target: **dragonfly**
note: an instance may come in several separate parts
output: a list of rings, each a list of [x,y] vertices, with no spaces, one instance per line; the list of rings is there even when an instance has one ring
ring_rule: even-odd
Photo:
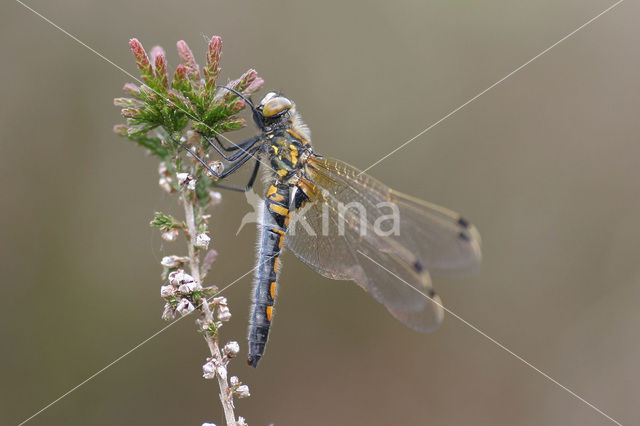
[[[336,280],[348,280],[356,283],[389,311],[391,315],[412,329],[421,332],[431,332],[439,326],[444,316],[442,301],[433,289],[430,276],[457,276],[475,271],[481,262],[481,239],[476,227],[455,212],[394,190],[349,164],[315,153],[311,144],[310,131],[292,101],[280,93],[268,92],[257,106],[234,89],[221,86],[239,96],[250,106],[259,134],[243,142],[229,146],[223,144],[217,136],[201,136],[229,163],[223,171],[217,171],[181,142],[174,141],[188,151],[216,178],[222,179],[233,173],[250,160],[256,160],[246,187],[222,186],[228,189],[246,191],[253,187],[261,164],[267,165],[264,175],[267,187],[260,213],[259,236],[248,338],[249,343],[248,364],[255,368],[264,354],[274,314],[274,306],[277,295],[281,253],[284,247],[322,276]]]

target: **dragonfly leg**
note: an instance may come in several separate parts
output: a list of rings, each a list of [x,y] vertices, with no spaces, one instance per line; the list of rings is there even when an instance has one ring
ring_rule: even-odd
[[[252,188],[254,183],[257,176],[260,165],[260,161],[256,159],[255,165],[249,180],[246,186],[242,187],[227,185],[217,185],[215,187],[229,190],[241,192],[246,192]]]
[[[202,134],[200,135],[208,142],[210,146],[220,154],[225,160],[230,161],[234,161],[238,158],[259,141],[260,137],[256,136],[245,141],[228,147],[223,144],[220,140],[216,134],[213,139],[217,142],[219,146],[213,143],[212,139]],[[230,155],[226,155],[223,151],[230,152],[240,150],[240,151]]]
[[[232,164],[229,168],[221,173],[215,171],[201,158],[191,149],[183,143],[177,140],[170,136],[170,138],[173,142],[184,149],[206,168],[206,170],[213,176],[219,179],[223,179],[230,174],[234,172],[251,158],[252,158],[257,151],[261,146],[254,147],[247,151],[243,151],[241,156],[237,156],[239,157],[236,162]]]

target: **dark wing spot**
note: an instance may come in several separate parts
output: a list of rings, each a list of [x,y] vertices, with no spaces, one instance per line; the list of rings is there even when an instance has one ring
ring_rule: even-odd
[[[428,292],[428,297],[432,298],[436,296],[436,292],[432,289],[429,289]]]
[[[459,238],[467,242],[470,242],[471,240],[471,238],[468,233],[464,232],[460,232],[458,236],[459,236]]]
[[[413,268],[419,273],[422,273],[424,269],[423,265],[419,261],[415,261],[413,264]]]
[[[466,229],[468,229],[470,225],[470,224],[467,220],[462,217],[460,217],[457,222],[460,226]]]

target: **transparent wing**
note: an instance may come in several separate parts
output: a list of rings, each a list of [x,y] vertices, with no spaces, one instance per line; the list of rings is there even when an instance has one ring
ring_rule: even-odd
[[[480,263],[480,240],[477,230],[453,212],[394,191],[373,178],[338,160],[311,157],[306,164],[306,176],[301,182],[310,198],[293,216],[285,243],[293,253],[323,276],[340,280],[353,280],[389,310],[392,315],[413,329],[424,332],[434,330],[442,320],[443,314],[439,299],[432,289],[428,272],[447,275],[454,271],[472,271]],[[435,303],[417,292],[425,294],[439,303]]]

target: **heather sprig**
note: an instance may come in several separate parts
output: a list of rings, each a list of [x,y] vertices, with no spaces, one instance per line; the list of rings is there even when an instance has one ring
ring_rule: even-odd
[[[177,48],[181,61],[170,80],[165,50],[158,46],[154,47],[148,56],[140,41],[131,38],[129,45],[141,75],[140,84],[126,83],[123,89],[127,97],[113,99],[127,122],[113,127],[117,133],[137,143],[159,159],[159,185],[166,193],[178,195],[178,201],[184,207],[185,219],[181,220],[157,211],[150,225],[160,230],[163,239],[168,242],[176,241],[182,234],[187,242],[187,255],[167,255],[161,261],[163,281],[160,292],[165,304],[162,316],[165,320],[172,320],[178,315],[197,314],[196,323],[208,346],[210,354],[203,366],[203,378],[218,380],[220,397],[227,425],[246,425],[242,416],[236,419],[233,398],[249,397],[249,388],[233,375],[229,380],[227,369],[230,362],[239,352],[239,343],[230,340],[220,348],[220,329],[231,317],[227,299],[218,295],[218,288],[213,285],[203,286],[203,281],[216,259],[218,252],[212,248],[212,238],[208,223],[211,216],[206,211],[221,202],[221,196],[215,189],[216,184],[206,169],[180,146],[176,141],[188,147],[202,159],[209,160],[211,147],[200,135],[214,136],[240,128],[246,123],[237,114],[245,108],[245,102],[236,94],[218,86],[222,45],[221,37],[213,36],[208,44],[205,67],[200,67],[186,42],[178,41]],[[248,97],[262,86],[263,82],[255,70],[250,69],[237,79],[229,81],[225,85]],[[223,164],[218,161],[210,161],[209,168],[222,172]]]
[[[116,126],[114,131],[135,141],[162,159],[178,150],[177,146],[167,146],[166,135],[150,133],[159,126],[170,135],[183,133],[190,124],[192,129],[210,136],[238,129],[244,125],[245,121],[236,115],[246,106],[244,101],[232,92],[216,87],[219,74],[222,45],[221,37],[213,36],[209,43],[205,66],[202,73],[187,42],[181,41],[177,42],[177,49],[182,62],[177,66],[173,78],[169,81],[166,54],[159,45],[153,48],[149,57],[141,44],[136,38],[130,40],[129,44],[136,60],[143,84],[139,85],[128,83],[123,88],[128,97],[114,99],[115,105],[122,108],[121,115],[127,119],[125,124]],[[248,97],[262,86],[263,82],[255,70],[250,69],[239,78],[228,82],[228,86],[240,92]]]

